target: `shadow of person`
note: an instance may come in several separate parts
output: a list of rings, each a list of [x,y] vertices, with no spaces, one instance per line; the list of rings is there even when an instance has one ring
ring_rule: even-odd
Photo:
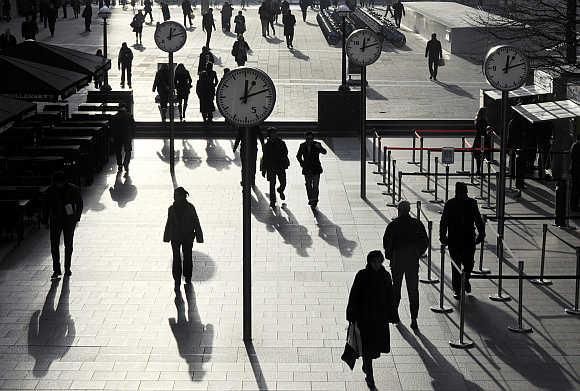
[[[473,95],[469,92],[462,88],[461,86],[453,84],[448,84],[439,80],[434,80],[434,84],[435,83],[442,86],[445,90],[462,97],[467,97],[473,99],[474,99]]]
[[[122,173],[118,172],[116,176],[114,186],[109,188],[110,195],[113,201],[117,202],[119,208],[124,208],[128,203],[136,199],[137,193],[137,188],[132,184],[132,180],[130,176],[126,176],[123,183],[123,178]]]
[[[473,391],[483,390],[480,386],[466,379],[462,373],[458,371],[456,367],[451,364],[427,338],[419,331],[415,332],[416,336],[412,335],[406,327],[400,323],[396,328],[404,339],[412,348],[416,350],[431,378],[431,386],[433,390],[438,390],[445,391],[453,389],[461,389]],[[418,337],[421,343],[415,338]]]
[[[54,303],[57,289],[59,284],[59,280],[53,280],[42,309],[35,311],[30,320],[28,330],[28,353],[35,358],[35,363],[32,371],[34,376],[38,378],[46,376],[52,362],[63,357],[70,348],[76,335],[75,324],[69,312],[69,297],[70,293],[69,284],[69,280],[66,276],[63,281],[61,292],[56,310],[54,308]]]
[[[146,47],[141,44],[133,44],[132,47],[137,50],[141,52],[145,51],[146,49]]]
[[[274,208],[272,216],[270,218],[271,224],[284,240],[284,242],[293,246],[300,257],[309,257],[307,250],[312,247],[313,240],[308,232],[307,228],[299,223],[286,204],[282,204],[281,210],[285,212],[286,216],[283,215],[278,207]]]
[[[170,142],[168,139],[164,139],[163,142],[163,146],[161,150],[162,151],[157,151],[156,153],[160,160],[161,160],[165,163],[170,164]],[[180,157],[180,151],[178,150],[174,150],[174,156],[176,164],[179,161]]]
[[[203,362],[207,362],[211,357],[211,348],[205,348],[201,345],[212,346],[214,337],[214,330],[211,324],[204,325],[200,318],[196,303],[193,285],[187,285],[185,289],[187,304],[186,308],[181,291],[176,292],[176,296],[174,301],[177,311],[177,318],[169,318],[168,322],[177,344],[179,354],[189,366],[189,371],[192,381],[200,381],[203,377]]]
[[[283,42],[284,41],[275,36],[268,36],[264,38],[268,43],[273,44],[279,44]]]
[[[265,225],[268,232],[274,232],[275,230],[273,223],[274,214],[272,210],[269,206],[269,199],[268,201],[257,187],[256,187],[251,197],[251,213],[253,214],[257,221]]]
[[[207,139],[206,150],[207,157],[206,162],[208,166],[220,171],[228,167],[231,163],[231,157],[227,156],[223,147],[219,143],[212,139]]]
[[[550,390],[567,390],[575,388],[568,379],[577,377],[564,369],[542,346],[532,339],[522,335],[516,336],[508,330],[506,326],[518,323],[516,317],[499,308],[498,306],[481,301],[475,297],[471,297],[466,308],[465,319],[466,325],[478,334],[491,356],[490,361],[495,358],[502,361],[539,389]],[[554,348],[559,349],[548,340],[547,342]]]
[[[310,57],[301,51],[297,49],[292,48],[290,51],[293,55],[295,57],[300,60],[309,61],[310,59]]]
[[[342,256],[351,257],[358,243],[344,237],[341,227],[333,223],[324,213],[317,209],[314,213],[315,218],[317,222],[319,232],[318,236],[326,242],[331,245],[338,248]]]
[[[202,161],[201,157],[196,153],[193,147],[189,141],[184,139],[182,142],[182,160],[185,166],[189,169],[195,169],[201,165]]]

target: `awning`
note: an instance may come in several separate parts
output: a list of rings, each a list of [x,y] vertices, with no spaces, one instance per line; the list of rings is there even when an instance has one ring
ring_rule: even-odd
[[[27,100],[37,100],[52,101],[65,98],[75,93],[80,88],[89,83],[90,79],[88,75],[46,65],[6,56],[0,55],[0,73],[3,77],[0,83],[0,94],[15,98]]]
[[[529,85],[510,91],[508,96],[510,99],[515,98],[519,98],[535,96],[542,95],[548,95],[552,93],[535,85]],[[502,90],[487,90],[483,93],[490,98],[495,101],[502,99]]]
[[[561,100],[563,101],[547,102],[516,106],[512,106],[512,109],[530,122],[535,123],[563,119],[567,119],[580,117],[580,105],[572,100]]]
[[[35,111],[36,105],[32,103],[9,98],[0,95],[0,126],[12,121],[19,119],[23,115],[30,112]]]
[[[110,60],[99,56],[68,48],[42,43],[37,41],[27,40],[3,52],[3,55],[64,69],[71,71],[93,76],[98,76],[104,73],[108,69],[110,69],[111,64]]]

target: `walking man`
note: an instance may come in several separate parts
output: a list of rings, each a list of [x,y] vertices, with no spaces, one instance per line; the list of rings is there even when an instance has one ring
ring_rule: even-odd
[[[118,57],[118,67],[121,71],[121,82],[120,84],[123,89],[125,86],[125,80],[127,77],[127,83],[129,88],[131,88],[131,70],[132,66],[133,54],[132,50],[128,47],[126,42],[123,42]]]
[[[191,2],[190,0],[183,0],[181,4],[182,9],[183,13],[184,26],[187,26],[186,21],[189,20],[189,24],[191,28],[192,26],[192,14],[193,12]]]
[[[308,131],[305,136],[306,141],[301,144],[296,157],[302,168],[302,173],[305,178],[305,185],[310,206],[313,211],[316,209],[318,203],[319,189],[319,184],[320,176],[323,171],[318,155],[327,153],[326,149],[318,142],[314,140],[313,132]]]
[[[92,13],[92,6],[90,1],[86,1],[84,10],[83,11],[81,16],[84,18],[85,26],[85,32],[91,32],[90,25],[91,27]]]
[[[61,275],[60,250],[59,252],[61,232],[64,236],[65,258],[65,276],[71,276],[71,261],[73,249],[73,241],[75,228],[77,223],[80,219],[83,209],[83,201],[81,195],[80,190],[77,186],[67,182],[63,171],[56,171],[52,178],[52,184],[46,192],[42,216],[43,223],[48,226],[50,233],[51,252],[53,263],[53,273],[50,279],[56,279]]]
[[[195,207],[185,199],[190,194],[182,187],[177,187],[174,191],[174,204],[168,208],[168,218],[165,227],[163,241],[171,243],[173,255],[173,263],[172,272],[176,291],[180,290],[181,276],[185,277],[185,285],[191,287],[192,271],[193,267],[192,260],[192,253],[193,241],[195,240],[199,243],[204,243],[203,234]],[[183,260],[182,262],[181,250],[183,253]]]
[[[383,244],[386,258],[390,260],[391,271],[393,279],[393,297],[395,308],[398,308],[400,302],[402,281],[404,275],[410,304],[411,320],[411,329],[418,329],[417,320],[419,305],[418,279],[419,263],[419,258],[426,250],[428,246],[428,237],[423,223],[417,219],[410,216],[410,205],[408,201],[401,201],[398,206],[398,217],[393,220],[388,224],[383,237]]]
[[[48,26],[50,33],[52,39],[54,36],[56,21],[58,17],[58,10],[55,6],[54,3],[50,3],[48,9],[47,14]]]
[[[393,10],[392,12],[394,16],[395,22],[397,28],[400,28],[402,18],[405,14],[405,10],[403,5],[400,0],[396,0],[396,1],[393,5]]]
[[[213,16],[213,9],[209,8],[207,13],[203,15],[202,22],[202,30],[206,32],[206,43],[205,48],[206,46],[209,50],[210,48],[210,43],[212,32],[212,27],[214,32],[216,30],[215,23]]]
[[[275,127],[268,127],[268,140],[265,145],[263,151],[262,167],[261,168],[262,174],[266,177],[270,184],[269,195],[271,208],[275,208],[276,202],[276,191],[280,194],[280,199],[285,200],[285,196],[284,191],[286,187],[286,170],[290,164],[288,157],[288,150],[286,144],[278,135]],[[280,186],[276,189],[276,177],[279,180]]]
[[[230,32],[231,30],[231,20],[233,12],[233,8],[231,4],[227,1],[225,1],[222,7],[221,14],[221,20],[222,30],[226,32]]]
[[[475,245],[485,240],[485,227],[476,201],[468,196],[467,185],[462,182],[456,182],[455,197],[448,200],[444,207],[440,223],[440,238],[441,244],[448,246],[450,255],[454,262],[461,266],[466,273],[465,289],[467,293],[471,292],[471,286],[469,282],[469,278],[474,266]],[[460,298],[461,286],[461,274],[452,267],[452,285],[455,299]],[[475,235],[475,227],[478,232],[477,238]]]
[[[425,58],[428,58],[428,64],[430,75],[430,79],[437,80],[437,73],[439,64],[439,60],[443,58],[442,48],[439,39],[438,41],[434,32],[430,41],[428,41],[425,52]]]
[[[135,134],[135,122],[133,116],[128,112],[127,107],[122,103],[119,108],[119,112],[111,118],[111,127],[114,133],[114,145],[119,175],[125,168],[125,177],[129,177],[129,165],[131,158],[132,148],[132,144]]]
[[[295,16],[291,12],[289,8],[283,15],[282,20],[284,28],[284,34],[286,39],[287,47],[289,48],[293,48],[293,44],[294,30],[296,22]]]
[[[258,12],[261,24],[261,29],[263,38],[264,37],[269,36],[270,11],[268,5],[264,2],[263,1],[259,8]]]
[[[21,26],[21,33],[24,40],[29,40],[27,39],[35,40],[36,34],[38,34],[38,28],[36,23],[33,19],[31,15],[27,15]]]
[[[153,21],[152,12],[152,0],[144,0],[144,14],[145,18],[148,14],[150,18],[150,23],[154,22]]]
[[[158,100],[159,104],[162,122],[166,122],[168,104],[169,96],[171,89],[171,84],[170,73],[169,68],[167,64],[163,64],[159,69],[156,74],[153,85],[152,92],[157,91],[159,98]]]

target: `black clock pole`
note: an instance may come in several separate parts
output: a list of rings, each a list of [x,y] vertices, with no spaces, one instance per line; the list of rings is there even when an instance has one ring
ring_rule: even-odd
[[[499,181],[497,191],[497,210],[498,230],[498,234],[502,239],[504,236],[505,199],[506,162],[506,154],[507,128],[508,105],[509,95],[509,91],[502,91],[502,129],[500,143],[500,162]]]
[[[361,112],[360,116],[361,120],[360,127],[360,162],[361,182],[360,195],[362,199],[366,199],[366,82],[366,66],[361,66],[361,103],[360,108]]]
[[[173,56],[173,52],[169,52],[169,64],[170,84],[169,107],[170,134],[170,171],[173,176],[175,172],[175,167],[174,154],[175,156],[174,147],[174,75]]]
[[[251,131],[249,127],[245,127],[244,132],[242,165],[243,209],[243,341],[250,342],[252,338],[251,305],[251,237],[251,189],[250,166],[251,156],[250,145]]]

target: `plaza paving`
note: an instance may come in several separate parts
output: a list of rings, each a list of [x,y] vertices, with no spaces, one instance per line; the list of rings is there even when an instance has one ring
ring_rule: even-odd
[[[369,87],[367,108],[368,118],[406,119],[411,118],[473,118],[479,103],[479,88],[490,88],[484,81],[480,66],[445,52],[447,65],[439,70],[439,83],[430,82],[424,52],[426,42],[418,35],[405,31],[407,45],[400,50],[385,42],[382,55],[378,62],[368,68]],[[295,51],[289,51],[285,46],[282,24],[276,26],[277,35],[268,39],[262,38],[256,6],[252,5],[244,12],[247,26],[246,39],[252,51],[246,65],[263,69],[274,79],[277,89],[277,104],[271,118],[278,120],[316,120],[318,111],[317,90],[336,90],[341,80],[341,47],[328,46],[317,24],[314,11],[309,10],[306,23],[302,22],[299,7],[292,5],[297,21],[294,43]],[[154,25],[145,24],[143,34],[143,47],[134,47],[133,82],[137,120],[159,121],[159,114],[151,91],[157,62],[167,62],[167,55],[156,47],[153,39]],[[55,36],[52,40],[47,29],[42,29],[37,39],[43,42],[61,45],[93,53],[102,46],[102,21],[97,18],[95,5],[92,33],[84,33],[83,19],[58,19]],[[121,43],[125,41],[131,46],[135,38],[129,25],[134,12],[116,7],[109,22],[108,47],[112,65],[109,78],[112,88],[119,88],[120,76],[117,67],[117,56]],[[175,62],[185,64],[195,79],[201,46],[205,44],[205,34],[201,29],[200,7],[195,10],[194,28],[189,30],[186,46],[175,54]],[[214,12],[217,30],[212,37],[211,46],[216,59],[216,70],[220,78],[224,67],[236,68],[231,51],[235,36],[221,32],[219,6]],[[191,93],[187,119],[201,120],[195,88]],[[183,21],[181,7],[171,6],[173,20]],[[9,24],[13,32],[20,32],[20,19]],[[153,16],[161,20],[161,10],[156,5]],[[70,99],[74,104],[85,99],[81,96]],[[234,16],[240,8],[237,1],[234,5]]]
[[[0,389],[223,390],[366,390],[359,361],[353,373],[340,359],[346,335],[345,310],[349,289],[357,269],[363,268],[367,251],[381,248],[384,228],[396,212],[388,206],[369,164],[368,201],[359,199],[358,156],[355,139],[330,139],[325,141],[330,153],[324,156],[319,215],[314,216],[308,207],[299,167],[293,158],[299,142],[288,141],[291,160],[286,204],[273,211],[268,208],[267,183],[259,176],[252,200],[253,270],[253,345],[245,346],[242,340],[242,295],[240,158],[231,151],[232,140],[196,140],[176,143],[179,154],[175,181],[189,190],[204,229],[205,244],[194,244],[194,293],[174,296],[170,247],[161,240],[173,186],[160,140],[136,140],[130,178],[115,185],[114,163],[83,191],[85,211],[76,233],[72,278],[50,286],[51,267],[48,232],[32,229],[19,247],[11,249],[0,264]],[[516,321],[517,287],[515,281],[503,281],[508,295],[516,295],[510,303],[489,302],[488,295],[496,291],[496,282],[473,280],[473,294],[467,298],[466,337],[476,342],[472,350],[451,349],[447,340],[458,338],[458,303],[450,296],[450,269],[447,263],[445,303],[456,310],[445,316],[428,310],[438,300],[438,285],[420,285],[419,333],[410,331],[407,298],[404,291],[400,309],[403,325],[391,328],[391,351],[374,362],[378,390],[579,390],[580,354],[579,319],[563,313],[573,303],[574,282],[565,279],[543,289],[524,283],[523,321],[535,330],[529,335],[512,334],[506,327]],[[525,265],[526,273],[538,272],[541,222],[509,222],[506,229],[506,244]],[[412,201],[422,199],[427,214],[434,222],[433,273],[439,276],[438,223],[441,206],[427,202],[423,180],[405,180],[402,196]],[[575,253],[553,237],[548,236],[547,274],[575,274]],[[531,184],[520,205],[508,199],[508,212],[550,211],[554,193],[538,184]],[[494,225],[488,225],[485,264],[496,272]],[[400,169],[414,171],[407,154],[395,153]],[[514,275],[517,261],[509,255],[503,272]],[[578,245],[577,232],[554,231]],[[409,145],[408,139],[390,139],[388,145]],[[438,145],[452,145],[453,140],[439,140]],[[420,273],[425,277],[426,265],[422,261]]]

